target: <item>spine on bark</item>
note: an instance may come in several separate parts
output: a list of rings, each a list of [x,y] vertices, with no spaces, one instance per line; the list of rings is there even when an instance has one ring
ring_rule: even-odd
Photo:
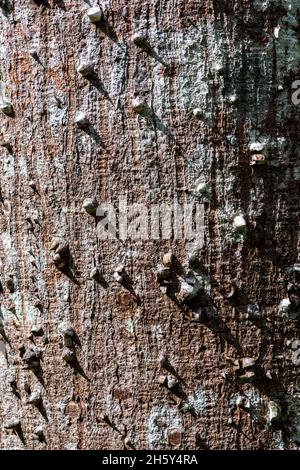
[[[94,280],[98,280],[100,276],[100,272],[98,268],[96,267],[94,267],[91,271],[89,277]]]
[[[16,431],[20,429],[21,427],[21,421],[19,417],[15,416],[7,420],[4,426],[7,429],[12,429]]]
[[[163,257],[162,262],[165,267],[170,268],[172,267],[173,261],[173,255],[171,251],[168,252],[163,255]]]
[[[55,254],[52,259],[54,264],[58,269],[62,269],[66,267],[67,263],[66,264],[66,259],[64,258],[59,254]]]
[[[35,347],[31,348],[25,352],[23,356],[23,360],[25,363],[28,369],[36,370],[39,369],[40,365],[40,361],[41,351],[39,348]]]
[[[235,217],[233,221],[233,226],[236,231],[242,231],[246,229],[247,228],[247,224],[245,219],[243,215],[239,215]]]
[[[9,14],[12,10],[13,7],[11,1],[9,0],[0,0],[0,7],[5,15]]]
[[[157,274],[157,282],[158,280],[159,284],[163,284],[164,282],[169,280],[171,276],[171,271],[170,267],[163,266],[159,266],[157,269],[156,276]]]
[[[281,417],[282,410],[281,409],[280,405],[273,401],[270,401],[268,407],[268,417],[267,422],[269,427],[272,427],[278,423]]]
[[[62,238],[58,237],[54,237],[50,245],[50,251],[54,251],[55,253],[52,259],[52,260],[54,264],[58,269],[62,269],[66,267],[68,259],[69,247],[69,245],[67,241],[66,241]]]
[[[211,196],[211,188],[209,183],[204,181],[200,182],[199,182],[196,188],[196,191],[197,195],[208,202]]]
[[[97,5],[94,6],[87,11],[87,15],[91,23],[96,24],[100,22],[103,18],[103,11],[101,7]]]
[[[13,108],[11,102],[6,99],[4,99],[0,101],[0,109],[2,113],[10,117],[13,117],[14,113]]]
[[[43,331],[42,327],[37,325],[33,325],[30,330],[30,332],[29,339],[33,339],[35,337],[41,336],[43,335]]]
[[[7,288],[11,294],[12,293],[15,291],[15,287],[13,277],[11,274],[6,280],[6,284]]]
[[[179,380],[174,377],[170,375],[160,375],[158,378],[158,384],[166,388],[171,391],[174,390],[179,384]]]
[[[148,41],[146,35],[140,32],[137,32],[133,34],[132,39],[132,43],[141,48],[149,48],[149,46],[150,46]]]

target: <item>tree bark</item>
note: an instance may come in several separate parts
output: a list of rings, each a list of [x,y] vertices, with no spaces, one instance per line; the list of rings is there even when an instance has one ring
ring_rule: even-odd
[[[205,0],[105,1],[101,22],[93,24],[86,13],[93,2],[78,0],[9,0],[0,2],[1,76],[1,237],[0,436],[1,449],[296,449],[300,438],[300,393],[297,383],[298,298],[299,224],[299,111],[292,98],[300,58],[298,1]],[[121,197],[129,204],[144,204],[148,211],[160,204],[161,224],[167,219],[167,206],[190,204],[204,209],[203,223],[194,236],[178,238],[174,232],[141,240],[126,236],[102,239],[100,217],[81,208],[89,197],[101,204],[113,204],[117,211]],[[162,256],[172,250],[172,267],[162,270]],[[77,68],[90,61],[94,72],[82,72]],[[79,113],[85,111],[88,123],[75,123]]]

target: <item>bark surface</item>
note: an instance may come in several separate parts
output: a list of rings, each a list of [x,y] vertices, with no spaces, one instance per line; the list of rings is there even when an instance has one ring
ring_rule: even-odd
[[[298,305],[299,237],[299,108],[292,101],[292,84],[297,78],[300,56],[299,1],[193,0],[106,1],[104,19],[94,26],[86,15],[93,2],[80,0],[0,1],[1,100],[12,103],[13,116],[0,113],[1,156],[0,245],[1,272],[0,355],[0,449],[296,449],[300,438],[300,392],[297,386]],[[156,204],[195,203],[204,205],[203,245],[198,237],[139,240],[101,240],[98,219],[81,208],[86,197],[118,205],[121,195],[130,203]],[[170,250],[175,254],[167,289],[157,281],[157,271],[164,253]],[[196,298],[183,303],[187,277],[200,286]],[[53,237],[59,237],[69,245],[53,264]],[[78,63],[86,61],[94,63],[94,75],[86,79],[77,70]],[[87,128],[78,128],[73,119],[83,110],[91,121]],[[75,336],[62,336],[59,325],[64,321],[72,324]],[[121,285],[113,274],[121,262],[125,267],[126,278]],[[138,96],[148,104],[138,114],[133,108],[133,99]],[[77,359],[69,364],[62,357],[66,343]],[[132,43],[132,35],[138,32],[147,35],[141,46]],[[250,165],[257,153],[265,163]],[[94,267],[100,269],[97,279],[90,278]],[[236,216],[246,227],[237,228]]]

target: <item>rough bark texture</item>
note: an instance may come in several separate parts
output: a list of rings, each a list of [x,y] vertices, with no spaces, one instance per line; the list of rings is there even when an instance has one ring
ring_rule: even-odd
[[[1,95],[11,102],[15,116],[1,115],[1,220],[1,255],[0,448],[5,449],[135,449],[294,449],[300,438],[300,396],[296,381],[299,368],[292,361],[291,343],[298,339],[299,323],[293,311],[297,305],[297,262],[299,254],[299,186],[300,174],[298,126],[299,109],[290,100],[300,56],[297,1],[129,0],[106,1],[106,19],[94,26],[85,15],[92,2],[77,0],[10,0],[0,2]],[[180,303],[177,294],[195,244],[182,240],[99,240],[96,219],[81,208],[86,197],[118,203],[119,196],[126,194],[129,202],[166,203],[196,200],[205,204],[204,244],[191,265],[194,274],[205,281],[203,290],[191,303]],[[71,322],[77,334],[72,344],[78,362],[67,364],[62,358],[63,340],[58,327],[64,319]],[[176,258],[171,281],[166,294],[157,281],[156,271],[163,254],[171,248]],[[52,262],[51,242],[56,235],[69,242],[68,269],[58,269]],[[93,60],[96,75],[88,80],[76,71],[78,60]],[[139,94],[149,105],[150,115],[138,114],[132,108],[132,98]],[[40,365],[34,370],[28,368],[28,350],[35,345],[41,349]],[[73,120],[80,109],[88,114],[91,124],[86,130],[77,128]],[[277,306],[287,296],[287,282],[293,281],[296,297],[287,309]],[[159,385],[159,375],[173,375],[180,377],[175,390]],[[123,287],[113,278],[114,269],[123,262],[128,280]],[[130,39],[137,30],[147,34],[149,46],[138,47]],[[194,192],[199,181],[205,181],[210,189],[205,201]],[[250,166],[254,150],[266,157],[266,164]],[[42,401],[38,405],[27,403],[35,388],[41,391]],[[243,216],[248,228],[235,231],[232,219]],[[255,358],[257,364],[248,368],[235,361],[247,357]],[[281,415],[270,423],[270,407],[280,405]],[[95,265],[102,272],[98,280],[90,279],[90,272]],[[197,118],[193,113],[195,107],[202,109]],[[243,375],[255,372],[250,382]],[[39,426],[43,428],[43,435],[37,436]],[[35,325],[43,330],[30,332]]]

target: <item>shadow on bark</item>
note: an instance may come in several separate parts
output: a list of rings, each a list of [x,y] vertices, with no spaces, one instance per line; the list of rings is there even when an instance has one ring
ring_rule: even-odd
[[[123,433],[109,417],[108,415],[104,415],[99,419],[100,418],[96,418],[97,423],[98,422],[102,422],[106,424],[110,427],[116,432],[122,436],[124,437]]]
[[[42,416],[45,420],[46,421],[48,422],[49,421],[46,410],[42,402],[38,404],[37,403],[36,407]]]
[[[105,289],[106,289],[110,286],[109,285],[105,279],[102,274],[98,273],[100,274],[94,279],[96,283],[100,285]]]
[[[280,381],[275,378],[269,379],[271,378],[267,377],[265,372],[261,366],[256,364],[255,369],[255,377],[253,381],[253,385],[254,385],[262,392],[266,395],[272,400],[274,401],[283,399],[286,395],[287,391]]]
[[[168,65],[159,55],[154,49],[148,42],[145,42],[145,44],[140,44],[139,46],[141,50],[149,55],[160,63],[167,69],[168,69]]]
[[[21,425],[19,428],[14,431],[17,435],[21,441],[24,446],[26,442],[23,431],[22,430]]]
[[[73,343],[79,347],[80,349],[82,346],[82,345],[79,337],[77,333],[75,331],[73,338]]]
[[[186,302],[182,302],[178,300],[177,295],[180,291],[180,282],[177,277],[177,274],[181,274],[184,272],[184,268],[179,261],[175,259],[175,265],[171,275],[170,281],[168,282],[166,294],[180,309],[184,314],[192,312],[200,318],[194,322],[206,325],[212,332],[217,334],[220,338],[225,340],[230,344],[241,354],[243,350],[237,339],[232,333],[229,327],[217,316],[216,311],[217,310],[210,297],[204,292],[199,292],[196,297]],[[201,265],[199,263],[199,271],[197,271],[200,275],[205,275],[202,269],[200,270]]]
[[[158,130],[162,132],[165,135],[169,136],[170,139],[175,143],[176,143],[175,137],[173,136],[172,135],[168,128],[162,123],[161,119],[157,116],[152,108],[148,105],[146,105],[143,110],[139,112],[140,116],[144,117],[151,126],[153,126],[154,130]]]
[[[101,22],[97,23],[96,28],[101,31],[113,41],[113,42],[118,43],[118,39],[117,36],[109,22],[105,19],[101,20]]]
[[[78,361],[77,357],[73,362],[69,364],[72,369],[73,369],[75,373],[77,373],[83,377],[83,378],[89,382],[90,382],[90,380],[88,376],[86,374],[84,370]]]

